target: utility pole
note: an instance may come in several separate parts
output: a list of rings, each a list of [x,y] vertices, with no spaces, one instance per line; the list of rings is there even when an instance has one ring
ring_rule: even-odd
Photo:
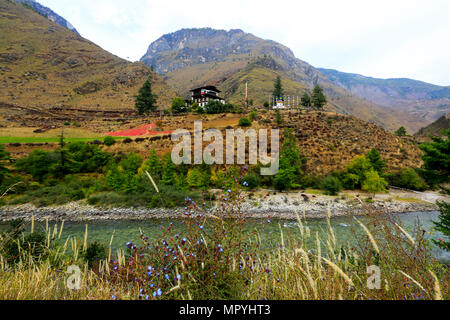
[[[246,82],[245,85],[245,101],[246,107],[248,110],[248,82]]]

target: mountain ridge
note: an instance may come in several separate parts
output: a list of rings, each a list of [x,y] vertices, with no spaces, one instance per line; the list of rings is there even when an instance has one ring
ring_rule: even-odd
[[[300,95],[304,93],[311,93],[314,86],[318,84],[323,87],[325,93],[329,99],[327,107],[332,111],[337,111],[346,114],[352,114],[364,120],[373,122],[393,130],[403,125],[411,131],[415,131],[424,125],[422,121],[401,111],[392,111],[354,95],[347,90],[333,83],[319,71],[311,65],[295,56],[289,48],[272,40],[266,40],[238,29],[232,29],[228,31],[209,28],[190,28],[176,31],[162,36],[149,45],[148,49],[141,61],[154,68],[158,73],[164,76],[164,80],[184,96],[188,98],[189,89],[195,86],[207,84],[214,84],[227,94],[225,98],[234,103],[242,104],[245,88],[245,83],[248,82],[249,94],[249,100],[253,100],[255,104],[260,105],[269,100],[273,87],[273,81],[277,75],[281,77],[284,83],[291,82],[286,91],[286,95]],[[266,66],[250,69],[246,68],[255,63],[255,59],[267,59],[269,57],[279,69],[273,70]]]
[[[450,86],[440,86],[413,79],[403,78],[393,78],[383,79],[365,76],[353,73],[347,73],[331,69],[317,68],[335,84],[351,92],[377,104],[393,109],[400,109],[425,120],[427,124],[450,112]]]

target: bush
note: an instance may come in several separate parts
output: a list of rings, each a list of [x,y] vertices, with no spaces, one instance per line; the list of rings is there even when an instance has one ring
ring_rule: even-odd
[[[333,176],[328,176],[322,181],[321,185],[321,189],[325,191],[325,194],[335,196],[333,195],[338,195],[338,194],[342,189],[342,185],[339,179]]]
[[[254,121],[256,119],[258,114],[257,111],[253,111],[251,112],[250,112],[249,116],[249,120],[252,121]]]
[[[415,190],[419,191],[423,191],[427,189],[427,186],[425,182],[414,169],[410,168],[403,168],[400,172],[393,174],[390,178],[391,183],[395,186],[402,188]]]
[[[259,175],[255,173],[248,173],[243,179],[246,183],[247,181],[247,187],[250,189],[255,189],[260,186],[261,181]]]
[[[115,140],[113,137],[109,136],[108,136],[104,138],[104,143],[106,146],[110,146],[114,145],[116,141]]]
[[[102,260],[106,259],[106,246],[96,241],[93,242],[88,244],[86,251],[82,251],[81,248],[81,257],[88,263],[89,267],[93,267],[95,263],[97,263]]]
[[[239,121],[238,125],[242,127],[248,127],[252,125],[252,122],[247,118],[241,118]]]

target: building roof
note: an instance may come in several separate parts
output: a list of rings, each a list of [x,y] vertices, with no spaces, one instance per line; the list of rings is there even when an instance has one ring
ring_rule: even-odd
[[[214,91],[218,93],[222,92],[221,91],[217,89],[217,87],[210,85],[206,86],[204,86],[192,89],[193,90],[189,90],[192,91],[190,92],[199,90],[204,89]]]
[[[212,95],[208,93],[204,93],[206,94],[200,94],[192,96],[193,99],[198,98],[208,98],[220,100],[224,100],[224,99],[216,95]]]

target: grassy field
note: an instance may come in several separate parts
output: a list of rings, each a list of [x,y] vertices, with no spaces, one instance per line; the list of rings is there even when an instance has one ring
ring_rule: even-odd
[[[58,137],[18,137],[4,136],[0,136],[0,144],[13,143],[55,143],[59,142],[60,138]],[[72,138],[70,137],[68,138],[64,138],[65,142],[85,142],[97,140],[102,141],[105,137],[76,137]],[[123,137],[112,137],[117,140],[124,139]]]

